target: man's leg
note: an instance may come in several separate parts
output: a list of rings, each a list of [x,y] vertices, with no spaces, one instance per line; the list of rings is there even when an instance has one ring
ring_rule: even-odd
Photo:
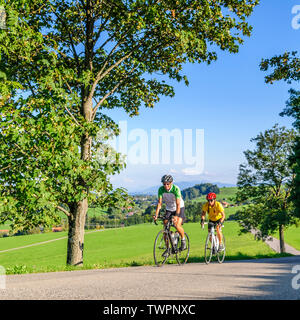
[[[214,226],[214,223],[210,221],[208,223],[208,233],[210,234],[211,230],[212,226]],[[210,243],[212,241],[211,236],[212,235],[210,235],[209,239]]]
[[[184,230],[182,226],[182,218],[178,217],[175,218],[178,218],[174,220],[174,225],[176,229],[179,233],[182,239],[184,238]]]
[[[224,248],[223,247],[222,241],[223,237],[222,238],[222,233],[221,229],[219,225],[218,224],[216,228],[217,236],[219,241],[220,249]]]
[[[180,235],[181,239],[181,245],[180,250],[185,250],[186,248],[186,241],[184,233],[184,230],[182,226],[182,218],[180,217],[175,217],[178,219],[175,219],[174,224],[175,227]]]

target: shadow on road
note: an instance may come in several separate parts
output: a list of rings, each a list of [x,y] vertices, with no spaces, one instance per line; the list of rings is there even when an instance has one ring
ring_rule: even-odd
[[[285,257],[278,259],[269,258],[256,260],[232,261],[226,261],[226,267],[237,263],[241,264],[245,263],[247,266],[246,270],[250,269],[249,273],[243,274],[237,272],[234,276],[235,281],[240,282],[240,284],[237,291],[241,291],[240,295],[224,295],[216,299],[227,300],[250,300],[300,300],[300,261],[300,256],[294,256],[292,257]],[[265,264],[264,269],[264,274],[261,274],[260,264]],[[299,266],[294,271],[294,274],[292,271],[294,266]],[[223,273],[222,277],[230,277],[233,275],[224,275]],[[255,283],[255,285],[248,285],[248,283]],[[241,292],[249,292],[249,294],[245,294]]]

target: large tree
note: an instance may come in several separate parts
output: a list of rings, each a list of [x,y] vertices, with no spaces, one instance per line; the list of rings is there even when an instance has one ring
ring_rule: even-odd
[[[216,47],[236,54],[243,41],[243,36],[250,36],[251,26],[245,21],[259,1],[255,0],[200,0],[196,1],[132,0],[79,0],[75,1],[7,0],[4,6],[8,12],[8,29],[0,31],[1,75],[5,81],[2,91],[1,128],[2,132],[0,174],[1,187],[5,195],[2,199],[7,217],[19,218],[21,223],[28,221],[42,222],[49,212],[63,211],[68,216],[69,224],[68,256],[67,263],[81,265],[83,260],[84,224],[89,201],[108,201],[107,194],[111,189],[108,176],[122,169],[123,165],[116,153],[112,161],[98,161],[94,152],[101,147],[102,156],[110,152],[104,141],[99,143],[96,138],[100,127],[102,136],[106,128],[112,134],[117,134],[118,130],[112,119],[105,116],[105,109],[122,108],[131,116],[138,115],[140,106],[153,107],[161,96],[174,96],[173,87],[165,82],[168,78],[189,83],[182,71],[184,63],[209,63],[217,59]],[[109,199],[123,198],[124,193],[114,193]]]
[[[294,167],[295,178],[290,199],[294,202],[296,216],[300,217],[300,90],[292,88],[289,91],[290,97],[286,104],[286,106],[280,114],[282,116],[289,116],[294,118],[295,120],[293,124],[298,133],[294,147],[294,151],[290,159],[290,165]],[[300,59],[297,52],[285,52],[284,54],[272,57],[271,59],[263,59],[260,65],[261,71],[268,71],[272,70],[272,72],[265,77],[266,83],[272,84],[276,81],[283,80],[290,84],[300,82]]]
[[[289,157],[291,154],[296,135],[294,130],[287,130],[286,128],[275,125],[272,129],[267,130],[251,140],[256,143],[255,150],[248,150],[244,152],[247,162],[240,165],[237,186],[238,186],[237,201],[249,203],[238,212],[238,216],[243,231],[247,232],[255,228],[258,232],[258,238],[265,238],[270,235],[275,231],[279,231],[280,246],[281,252],[285,252],[284,239],[284,229],[295,222],[295,218],[293,212],[293,204],[289,202],[289,198],[295,175],[292,168],[289,164]]]

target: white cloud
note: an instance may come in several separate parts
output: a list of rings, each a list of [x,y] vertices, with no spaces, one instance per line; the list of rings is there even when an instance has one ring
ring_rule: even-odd
[[[199,175],[203,173],[201,169],[198,168],[188,167],[186,168],[185,168],[181,170],[184,175]]]

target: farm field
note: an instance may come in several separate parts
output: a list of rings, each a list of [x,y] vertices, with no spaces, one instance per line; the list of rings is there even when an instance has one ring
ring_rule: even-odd
[[[123,228],[106,230],[86,233],[85,238],[84,264],[83,269],[121,267],[143,265],[153,265],[153,255],[152,255],[154,239],[161,226],[156,226],[152,224],[144,224]],[[71,266],[66,268],[67,232],[58,233],[40,234],[4,238],[0,239],[0,251],[24,246],[40,242],[47,241],[59,238],[60,240],[39,245],[5,252],[0,252],[0,264],[6,268],[7,273],[46,272],[53,271],[72,270]],[[223,230],[226,238],[227,252],[227,260],[240,259],[252,259],[264,257],[274,257],[278,256],[263,242],[254,240],[251,234],[238,235],[239,225],[235,222],[227,222]],[[204,241],[207,234],[207,229],[201,230],[199,223],[189,223],[184,225],[185,231],[190,235],[191,247],[189,262],[203,262]]]

